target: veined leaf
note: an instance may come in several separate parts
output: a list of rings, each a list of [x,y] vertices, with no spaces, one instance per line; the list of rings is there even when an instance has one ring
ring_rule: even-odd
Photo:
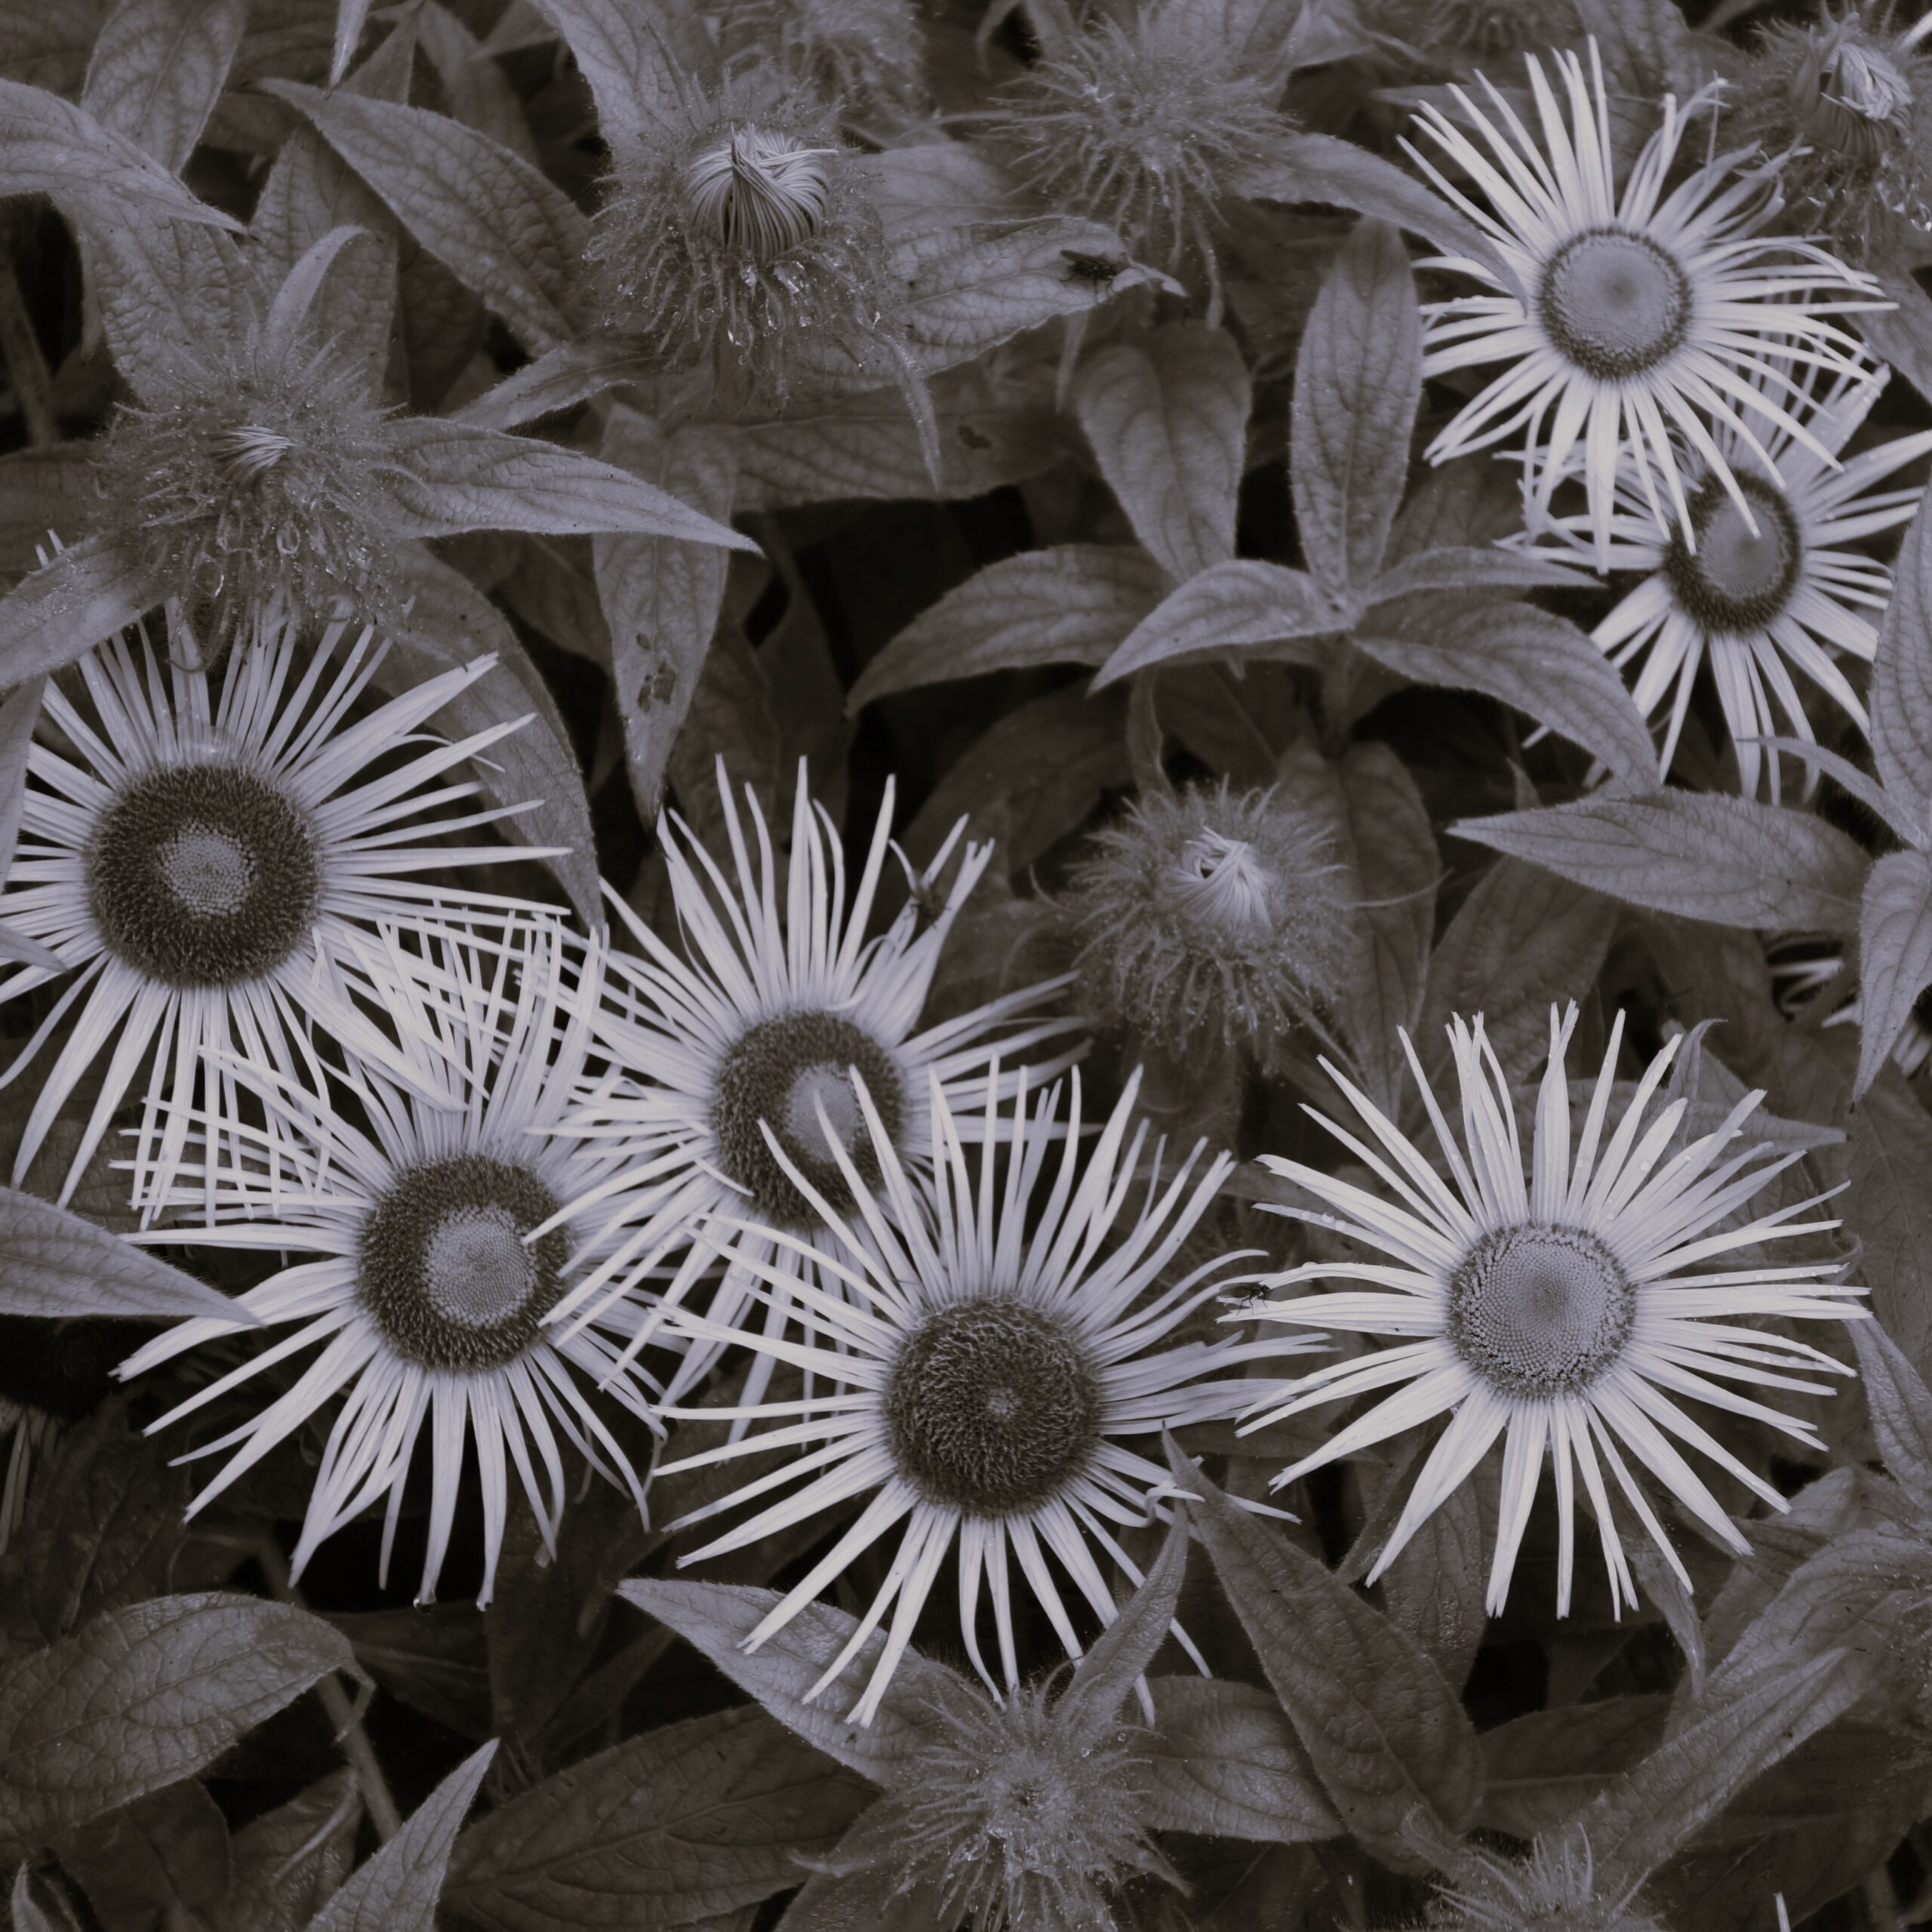
[[[592,546],[598,593],[611,641],[611,665],[633,794],[644,825],[656,823],[673,741],[689,712],[727,586],[728,553],[714,544],[683,542],[665,537],[605,534]],[[736,481],[735,449],[728,432],[698,424],[667,435],[636,413],[618,406],[607,422],[603,448],[612,463],[718,520],[730,517]]]
[[[1711,923],[1762,929],[1854,930],[1857,915],[1857,886],[1869,863],[1863,851],[1845,835],[1810,813],[1731,796],[1668,789],[1641,797],[1597,796],[1549,808],[1461,821],[1451,829],[1458,835],[1521,858],[1630,903]]]
[[[1318,661],[1312,646],[1283,653],[1279,647],[1346,630],[1353,613],[1304,572],[1256,560],[1236,559],[1212,567],[1179,587],[1144,618],[1111,655],[1094,681],[1096,691],[1151,665],[1226,652],[1260,651],[1303,662]]]
[[[247,0],[122,0],[104,23],[92,53],[80,105],[106,128],[125,137],[171,174],[179,174],[201,137],[238,48],[246,24]]]
[[[754,1652],[742,1649],[742,1642],[780,1598],[775,1591],[678,1580],[632,1579],[618,1586],[619,1595],[674,1630],[786,1727],[827,1756],[885,1789],[893,1788],[901,1764],[916,1751],[931,1721],[925,1712],[945,1691],[950,1671],[908,1649],[869,1727],[858,1725],[845,1716],[884,1647],[884,1633],[873,1632],[833,1684],[808,1703],[805,1696],[853,1635],[857,1620],[828,1604],[810,1604]]]
[[[0,878],[4,878],[11,867],[24,811],[29,755],[46,680],[43,674],[22,679],[0,706]]]
[[[445,1901],[462,1918],[496,1932],[552,1932],[558,1926],[648,1932],[695,1924],[764,1898],[801,1879],[799,1858],[829,1853],[872,1795],[859,1780],[838,1769],[755,1708],[743,1707],[652,1729],[563,1770],[494,1812],[463,1835]]]
[[[218,1319],[240,1329],[257,1325],[255,1318],[226,1297],[84,1217],[17,1189],[0,1188],[0,1313],[51,1319],[106,1316],[160,1320],[198,1317]]]
[[[83,269],[99,300],[102,328],[118,373],[142,401],[162,403],[185,385],[205,386],[224,355],[245,343],[258,315],[260,294],[250,263],[227,234],[171,220],[81,226]]]
[[[1289,1844],[1340,1836],[1344,1826],[1327,1798],[1296,1731],[1272,1696],[1257,1687],[1210,1678],[1164,1676],[1152,1681],[1155,1742],[1149,1748],[1149,1773],[1152,1789],[1149,1823],[1159,1829]]]
[[[1586,1801],[1616,1777],[1635,1765],[1662,1741],[1671,1699],[1664,1694],[1628,1694],[1597,1701],[1534,1711],[1482,1734],[1487,1777],[1478,1824],[1527,1840],[1561,1831]]]
[[[329,94],[294,82],[275,81],[262,85],[302,112],[416,238],[536,352],[577,334],[578,279],[590,235],[587,218],[535,168],[479,131],[427,110],[342,91]]]
[[[1588,585],[1589,577],[1550,553],[1491,545],[1487,546],[1454,546],[1423,550],[1405,556],[1377,577],[1362,594],[1368,610],[1364,626],[1372,630],[1391,628],[1377,621],[1376,607],[1420,592],[1449,590],[1511,590]]]
[[[1082,368],[1074,391],[1074,408],[1108,483],[1146,549],[1177,583],[1231,558],[1252,386],[1238,346],[1225,331],[1178,323],[1105,349]]]
[[[355,1841],[361,1814],[351,1772],[346,1767],[323,1777],[293,1799],[241,1829],[230,1841],[231,1878],[228,1894],[216,1909],[205,1915],[211,1932],[302,1932],[346,1875],[354,1857]]]
[[[590,87],[605,137],[638,135],[678,109],[678,76],[703,82],[715,70],[715,48],[694,11],[660,0],[531,0],[535,9],[563,35]]]
[[[1055,1706],[1056,1714],[1078,1737],[1097,1738],[1112,1730],[1121,1706],[1171,1632],[1185,1573],[1189,1535],[1185,1514],[1176,1513],[1158,1558],[1133,1595],[1076,1664],[1072,1679]]]
[[[1591,752],[1628,783],[1647,789],[1655,782],[1657,755],[1649,731],[1618,672],[1592,639],[1570,620],[1526,603],[1512,603],[1457,611],[1432,623],[1427,637],[1379,635],[1367,621],[1355,634],[1358,648],[1383,666],[1417,682],[1478,691],[1531,714]]]
[[[1418,1642],[1388,1620],[1316,1559],[1236,1506],[1169,1444],[1169,1459],[1177,1483],[1199,1500],[1194,1521],[1236,1611],[1335,1810],[1364,1848],[1398,1870],[1415,1871],[1420,1863],[1411,1839],[1416,1826],[1453,1836],[1472,1816],[1481,1798],[1482,1758],[1475,1733],[1459,1702]]]
[[[546,535],[623,532],[755,552],[756,543],[642,478],[593,457],[547,442],[432,417],[401,418],[393,426],[393,452],[404,473],[389,476],[389,488],[407,520],[396,534],[419,537],[452,535],[466,530],[515,530]]]
[[[12,1860],[54,1835],[202,1770],[248,1730],[295,1700],[328,1672],[355,1672],[349,1644],[323,1620],[297,1607],[220,1592],[161,1598],[99,1617],[69,1639],[0,1666],[0,1856]]]
[[[1932,1395],[1918,1369],[1875,1320],[1849,1324],[1874,1436],[1887,1469],[1921,1509],[1932,1515]]]
[[[224,1898],[229,1884],[229,1841],[225,1819],[201,1782],[189,1779],[149,1794],[99,1820],[63,1834],[57,1846],[61,1869],[85,1892],[95,1916],[111,1932],[154,1925],[158,1914],[170,1921],[191,1924]]]
[[[1861,1097],[1884,1067],[1919,995],[1932,983],[1932,860],[1921,851],[1909,848],[1884,854],[1875,861],[1866,878],[1860,921],[1861,1041],[1854,1099]]]
[[[337,1890],[311,1922],[308,1932],[435,1932],[437,1906],[459,1829],[498,1747],[493,1739],[470,1755],[434,1789],[400,1832]]]
[[[1862,1244],[1860,1277],[1869,1288],[1874,1313],[1921,1375],[1932,1374],[1932,1193],[1925,1180],[1932,1172],[1932,1121],[1899,1075],[1889,1069],[1879,1077],[1852,1117],[1846,1217]]]
[[[1159,603],[1167,585],[1166,573],[1146,552],[1132,546],[1070,543],[1020,554],[990,565],[947,593],[897,636],[867,665],[849,694],[851,712],[890,693],[1012,669],[1065,663],[1100,666]]]
[[[1894,568],[1893,592],[1881,618],[1872,671],[1869,704],[1871,741],[1878,778],[1918,831],[1918,844],[1932,842],[1932,521],[1921,506],[1905,534]]]
[[[566,342],[547,349],[454,413],[451,420],[488,429],[509,431],[537,421],[544,416],[568,410],[619,384],[647,382],[656,372],[656,360],[633,341],[620,338],[614,341]]]
[[[196,198],[175,177],[125,135],[103,125],[93,114],[44,89],[0,78],[0,195],[48,194],[90,228],[127,223],[131,216],[148,220],[170,220],[233,230],[239,227],[232,218]]]
[[[1401,499],[1421,388],[1420,315],[1407,253],[1396,231],[1383,221],[1359,223],[1329,270],[1304,333],[1295,372],[1289,459],[1297,529],[1313,575],[1334,590],[1360,592],[1380,574],[1392,523]]]

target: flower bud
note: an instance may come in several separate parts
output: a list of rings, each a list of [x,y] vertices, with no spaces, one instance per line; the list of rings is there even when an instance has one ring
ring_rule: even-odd
[[[1629,1897],[1604,1897],[1598,1894],[1589,1844],[1580,1829],[1538,1838],[1527,1857],[1515,1860],[1465,1847],[1423,1921],[1425,1932],[1665,1932],[1661,1923]]]
[[[907,0],[727,0],[720,16],[720,45],[728,60],[739,54],[764,54],[792,78],[841,105],[848,118],[912,107],[921,98],[924,48],[919,24]]]

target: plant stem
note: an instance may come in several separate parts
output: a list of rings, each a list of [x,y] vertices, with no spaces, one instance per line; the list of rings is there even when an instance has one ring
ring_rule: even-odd
[[[355,1774],[360,1794],[380,1840],[386,1844],[401,1829],[402,1819],[352,1701],[338,1678],[332,1674],[321,1678],[316,1687],[345,1756]],[[278,1546],[266,1541],[258,1547],[257,1558],[277,1600],[306,1608],[290,1577],[286,1561]]]

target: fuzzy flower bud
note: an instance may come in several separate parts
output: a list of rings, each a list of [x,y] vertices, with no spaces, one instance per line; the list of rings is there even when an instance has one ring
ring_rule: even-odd
[[[1145,795],[1121,822],[1097,834],[1088,855],[1077,865],[1062,909],[1081,943],[1077,969],[1083,1005],[1096,1020],[1124,1024],[1180,1052],[1191,1042],[1244,1045],[1266,1060],[1280,1034],[1315,1017],[1340,990],[1348,955],[1348,913],[1325,825],[1275,792],[1232,795],[1224,783],[1218,790],[1195,786],[1175,796]]]
[[[786,74],[842,106],[849,118],[913,105],[921,96],[924,44],[918,23],[906,0],[727,0],[720,19],[720,44],[727,57],[761,53],[774,59]]]
[[[682,116],[616,150],[611,187],[591,248],[611,327],[640,338],[667,371],[708,368],[720,392],[740,401],[783,399],[789,364],[805,348],[878,367],[881,383],[898,377],[905,360],[881,321],[886,283],[883,230],[830,110],[756,83],[755,97],[727,100],[689,91]]]
[[[974,1685],[952,1679],[899,1773],[899,1782],[846,1840],[840,1858],[894,1872],[897,1895],[915,1893],[936,1903],[942,1929],[971,1924],[975,1932],[1118,1932],[1115,1895],[1136,1874],[1181,1882],[1149,1838],[1143,1766],[1134,1729],[1113,1729],[1097,1740],[1065,1720],[1044,1685],[1023,1687],[1002,1706]]]
[[[1732,92],[1734,125],[1780,162],[1780,177],[1794,221],[1820,227],[1850,259],[1863,261],[1897,236],[1901,226],[1932,230],[1932,60],[1919,46],[1927,23],[1895,33],[1882,10],[1854,5],[1841,14],[1824,9],[1807,26],[1780,22],[1765,28]]]
[[[1219,288],[1215,247],[1223,200],[1236,192],[1235,179],[1291,124],[1278,109],[1281,77],[1243,70],[1235,49],[1204,26],[1199,11],[1175,0],[1154,0],[1121,18],[1097,11],[1076,34],[1051,47],[1005,94],[993,128],[1011,152],[1018,174],[1055,205],[1112,226],[1134,251],[1176,271],[1192,257]]]
[[[1578,1830],[1536,1841],[1528,1857],[1518,1860],[1466,1848],[1431,1903],[1424,1921],[1425,1932],[1665,1932],[1665,1927],[1629,1897],[1608,1897],[1598,1894],[1588,1839]]]
[[[101,443],[97,471],[97,525],[134,542],[152,571],[196,610],[199,629],[225,645],[241,623],[275,625],[281,614],[325,617],[344,610],[376,623],[394,615],[386,519],[393,506],[386,480],[395,472],[385,410],[371,395],[365,373],[313,343],[278,354],[257,339],[240,352],[212,352],[205,367],[184,373],[168,395],[123,405]]]
[[[1427,57],[1458,64],[1491,66],[1525,51],[1559,46],[1576,38],[1578,19],[1572,0],[1377,0],[1364,11],[1365,23]]]

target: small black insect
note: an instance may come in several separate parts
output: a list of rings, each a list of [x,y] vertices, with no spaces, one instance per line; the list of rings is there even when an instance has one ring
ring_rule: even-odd
[[[1100,256],[1072,249],[1062,249],[1061,253],[1069,264],[1069,273],[1075,278],[1100,284],[1111,282],[1129,266],[1127,258]]]

